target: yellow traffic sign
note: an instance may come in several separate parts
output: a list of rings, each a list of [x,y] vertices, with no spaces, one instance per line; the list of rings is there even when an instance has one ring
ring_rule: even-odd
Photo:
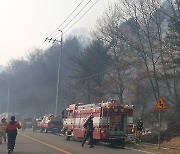
[[[155,109],[160,110],[167,109],[166,104],[162,96],[160,96],[158,101],[155,107]]]

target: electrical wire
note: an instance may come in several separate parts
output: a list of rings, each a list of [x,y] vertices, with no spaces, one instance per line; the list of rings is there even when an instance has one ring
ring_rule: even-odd
[[[73,13],[77,10],[84,0],[82,0],[76,7],[69,15],[58,27],[58,28],[55,29],[49,36],[49,37],[55,33],[67,20],[71,17]]]
[[[97,1],[91,5],[89,9],[78,18],[79,19],[75,21],[64,33],[66,33],[68,31],[81,19],[90,11],[99,0],[95,0]],[[61,26],[57,26],[59,27],[55,29],[49,36],[50,36],[56,32],[73,14],[78,8],[82,3],[84,0],[82,0],[76,7],[69,15],[60,25]],[[65,28],[69,26],[70,23],[74,21],[77,17],[88,5],[92,0],[89,0],[77,14],[61,29],[61,31],[65,29]],[[43,49],[48,45],[50,41],[49,42],[45,44],[42,48]],[[46,40],[48,37],[45,39],[45,41],[40,45],[42,46],[46,41]],[[53,37],[53,38],[57,36],[59,33],[58,33],[54,36]]]
[[[51,42],[46,42],[46,44],[40,49],[42,50]],[[45,41],[44,41],[41,46],[43,45]]]
[[[71,19],[61,30],[63,31],[75,18],[85,9],[92,0],[89,0],[83,7],[74,17],[74,18]],[[54,36],[55,38],[58,34],[58,33]]]
[[[89,0],[80,11],[76,14],[74,18],[69,21],[61,30],[63,30],[76,18],[87,6],[92,0]]]
[[[84,0],[81,0],[81,2],[78,4],[73,11],[68,15],[68,17],[58,26],[58,28],[55,29],[48,37],[45,38],[47,38],[53,35],[72,15],[78,9]],[[45,46],[42,47],[43,44],[46,42],[46,39],[45,40],[44,42],[42,42],[42,44],[40,46],[41,49],[44,49],[45,46],[47,46],[47,44]],[[55,36],[54,36],[55,37]],[[41,47],[42,47],[42,48]]]
[[[74,24],[63,33],[65,33],[71,29],[76,23],[88,13],[94,6],[99,0],[95,0],[97,1],[84,13],[81,17],[80,15],[80,18],[73,23]]]

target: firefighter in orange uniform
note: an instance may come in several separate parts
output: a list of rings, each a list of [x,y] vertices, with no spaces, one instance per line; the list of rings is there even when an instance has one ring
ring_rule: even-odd
[[[8,145],[7,143],[8,153],[9,153],[13,152],[15,145],[16,138],[17,134],[17,129],[20,129],[21,127],[19,123],[15,121],[15,116],[11,116],[11,121],[7,124],[6,128],[6,132],[8,137]]]
[[[82,147],[83,147],[85,142],[86,142],[87,139],[89,139],[90,143],[90,148],[93,148],[93,130],[94,132],[93,123],[93,115],[91,115],[86,121],[84,124],[84,128],[86,128],[86,134],[84,139],[82,143]]]
[[[5,118],[3,118],[1,119],[0,128],[0,143],[1,145],[3,138],[5,143],[6,141],[6,131],[5,131],[7,123]]]

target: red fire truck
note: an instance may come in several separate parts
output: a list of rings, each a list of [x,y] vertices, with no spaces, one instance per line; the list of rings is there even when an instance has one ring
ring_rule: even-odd
[[[112,100],[112,101],[104,103],[94,104],[85,104],[81,103],[75,104],[71,104],[67,109],[62,112],[63,122],[63,127],[62,131],[64,134],[66,139],[68,140],[72,137],[73,138],[84,138],[85,133],[86,129],[83,126],[83,125],[88,117],[92,114],[94,115],[93,122],[94,129],[93,136],[95,142],[101,141],[108,142],[109,142],[113,144],[118,143],[122,143],[124,140],[128,135],[128,134],[132,133],[133,127],[133,106],[131,105],[126,105],[118,103],[114,100]]]
[[[40,132],[45,132],[47,133],[48,131],[55,132],[60,132],[60,131],[62,128],[62,120],[60,116],[56,116],[52,114],[47,114],[49,115],[44,115],[42,121],[40,123],[40,127],[39,125],[40,129]]]

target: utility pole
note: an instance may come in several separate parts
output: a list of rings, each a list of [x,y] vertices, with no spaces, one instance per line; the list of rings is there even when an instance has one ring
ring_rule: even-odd
[[[52,40],[53,43],[58,42],[60,43],[59,57],[57,58],[59,58],[58,63],[57,79],[56,95],[55,110],[55,115],[57,115],[58,111],[58,106],[60,102],[59,92],[60,90],[60,79],[61,65],[62,54],[63,44],[63,33],[60,29],[59,31],[61,32],[61,36],[60,41],[55,39],[50,38],[46,38],[45,41],[48,40],[50,43]]]
[[[8,120],[9,116],[9,110],[10,96],[10,75],[9,77],[8,86],[8,90],[7,103],[7,117],[6,117]]]

